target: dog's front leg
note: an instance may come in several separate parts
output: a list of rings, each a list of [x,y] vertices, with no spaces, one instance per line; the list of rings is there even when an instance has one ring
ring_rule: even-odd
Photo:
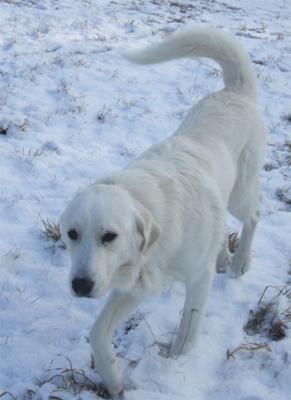
[[[95,367],[103,382],[110,394],[114,397],[122,394],[123,390],[123,384],[122,373],[118,366],[118,361],[113,349],[112,342],[112,338],[114,331],[121,322],[136,308],[140,301],[140,298],[129,293],[121,292],[114,290],[107,302],[99,317],[93,326],[90,335],[90,341],[93,351]]]
[[[207,269],[199,279],[192,283],[186,283],[186,295],[184,307],[178,333],[176,338],[170,346],[168,356],[175,358],[187,351],[195,341],[198,331],[200,321],[209,292],[214,272],[214,268],[211,264],[211,268]]]

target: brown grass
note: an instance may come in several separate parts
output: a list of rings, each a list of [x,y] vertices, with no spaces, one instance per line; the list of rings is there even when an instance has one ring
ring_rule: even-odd
[[[291,288],[287,286],[267,286],[260,297],[257,306],[254,310],[250,310],[248,320],[244,327],[246,333],[251,336],[257,334],[262,335],[273,341],[277,341],[283,339],[286,335],[286,331],[288,328],[288,324],[291,320],[291,306],[282,306],[281,303],[285,299],[289,304],[291,297]],[[271,289],[276,292],[270,299],[266,299],[266,295]]]
[[[73,368],[71,360],[67,357],[65,357],[68,363],[68,368],[50,368],[47,372],[51,375],[49,378],[40,380],[38,378],[36,381],[37,386],[40,388],[44,385],[51,383],[54,387],[49,396],[49,400],[57,400],[62,398],[57,395],[63,391],[72,393],[74,396],[78,395],[83,391],[93,392],[96,396],[105,399],[109,399],[111,398],[108,392],[104,386],[100,383],[95,383],[88,377],[83,369],[79,369]],[[37,398],[37,391],[32,391],[34,396],[35,394]],[[29,400],[29,395],[25,397],[25,400]]]
[[[233,254],[237,248],[239,243],[239,236],[237,232],[231,232],[228,237],[228,246],[230,253],[232,253]]]
[[[277,189],[276,194],[280,201],[281,201],[287,205],[287,206],[291,206],[291,189],[289,186],[285,186],[285,187]]]
[[[247,351],[251,353],[251,356],[255,351],[262,350],[266,350],[270,352],[272,352],[272,350],[270,346],[266,343],[244,343],[232,350],[230,350],[228,349],[226,353],[227,359],[231,359],[229,358],[236,359],[235,354],[241,351]]]
[[[47,218],[48,219],[42,219],[41,221],[42,225],[40,229],[42,236],[46,238],[46,239],[50,241],[57,242],[61,239],[61,234],[60,223],[56,221],[51,220]]]

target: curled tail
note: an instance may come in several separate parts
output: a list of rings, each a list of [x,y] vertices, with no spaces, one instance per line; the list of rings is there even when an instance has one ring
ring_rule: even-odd
[[[150,64],[157,63],[179,58],[204,57],[215,60],[222,67],[225,89],[234,92],[243,94],[253,98],[256,98],[256,77],[250,60],[247,54],[239,42],[229,34],[221,30],[210,27],[195,27],[191,26],[183,29],[175,33],[161,43],[155,44],[144,49],[132,50],[126,51],[122,54],[129,60],[139,64]]]

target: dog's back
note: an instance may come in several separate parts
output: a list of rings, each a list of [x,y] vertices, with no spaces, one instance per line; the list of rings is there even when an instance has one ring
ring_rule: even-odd
[[[238,41],[230,35],[218,29],[210,27],[187,27],[172,35],[162,42],[143,49],[126,51],[124,55],[129,60],[139,64],[150,64],[163,62],[179,58],[207,57],[216,61],[222,68],[225,89],[206,96],[191,108],[173,136],[165,141],[149,149],[141,158],[154,160],[160,157],[174,157],[176,153],[183,151],[196,160],[203,158],[207,160],[213,175],[221,190],[223,197],[227,201],[237,178],[237,167],[242,154],[247,157],[245,151],[249,153],[256,152],[255,157],[256,170],[260,170],[262,165],[265,151],[265,132],[263,123],[256,107],[256,77],[249,57]],[[142,162],[144,169],[147,166]],[[186,137],[193,139],[189,141]]]

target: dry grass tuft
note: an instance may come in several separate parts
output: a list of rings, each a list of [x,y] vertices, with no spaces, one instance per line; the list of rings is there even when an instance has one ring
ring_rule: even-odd
[[[117,331],[113,339],[113,344],[115,349],[119,348],[121,343],[124,339],[129,333],[137,328],[142,320],[144,319],[144,317],[141,313],[139,309],[136,313],[131,316],[124,322],[122,327]]]
[[[272,324],[268,332],[268,336],[273,339],[271,340],[277,341],[283,339],[286,335],[287,324],[284,321],[280,320]]]
[[[110,117],[111,116],[112,118],[112,108],[108,106],[104,105],[98,112],[96,118],[96,120],[100,123],[105,123]]]
[[[247,351],[251,353],[252,356],[253,352],[260,350],[266,350],[270,352],[272,352],[272,350],[268,344],[266,343],[244,343],[232,350],[230,350],[228,349],[226,353],[227,359],[231,359],[230,358],[234,359],[236,358],[235,355],[237,352],[243,351]]]
[[[237,248],[239,243],[239,236],[237,232],[231,232],[228,237],[228,248],[230,252],[231,253],[233,254]]]
[[[286,153],[285,163],[287,167],[290,167],[291,165],[291,140],[285,140],[284,145],[284,147],[283,147]],[[291,120],[290,121],[291,123]]]
[[[123,329],[124,331],[124,335],[128,335],[129,332],[136,329],[139,325],[142,318],[142,316],[137,314],[136,314],[132,316],[124,323]]]
[[[279,188],[277,189],[276,194],[280,201],[281,201],[287,205],[287,206],[291,206],[291,188],[286,186],[287,187]]]
[[[65,390],[66,394],[70,393],[74,396],[80,395],[81,392],[85,391],[93,393],[98,397],[105,399],[109,399],[111,398],[108,392],[104,386],[100,383],[98,384],[94,382],[88,377],[83,369],[79,369],[73,368],[71,360],[69,358],[65,357],[68,363],[68,368],[59,368],[49,369],[48,372],[50,376],[49,378],[41,380],[37,379],[36,382],[37,386],[40,388],[45,385],[50,384],[54,386],[54,387],[49,395],[49,400],[55,400],[63,398],[61,395]],[[33,392],[33,397],[38,397],[37,391],[30,391]],[[29,395],[24,399],[29,400]]]
[[[40,229],[41,233],[43,237],[50,241],[57,242],[61,239],[61,234],[60,223],[56,221],[51,220],[47,218],[48,219],[42,219],[41,221],[42,225]]]
[[[277,341],[283,339],[286,335],[286,331],[288,328],[288,324],[291,320],[291,308],[290,304],[291,294],[291,288],[287,286],[277,287],[267,286],[264,290],[258,302],[258,304],[255,310],[250,310],[248,320],[244,327],[246,333],[251,336],[257,334],[262,335],[273,341]],[[266,299],[266,294],[271,290],[276,292],[270,299]]]

